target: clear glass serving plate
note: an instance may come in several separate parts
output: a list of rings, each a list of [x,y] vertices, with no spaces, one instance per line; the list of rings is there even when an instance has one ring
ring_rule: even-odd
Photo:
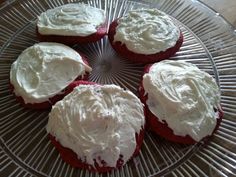
[[[38,111],[22,108],[9,90],[9,72],[12,63],[24,49],[38,42],[35,32],[36,16],[46,10],[67,3],[76,1],[56,0],[52,1],[40,0],[15,0],[7,2],[0,7],[0,129],[0,176],[80,176],[109,176],[116,177],[123,176],[139,177],[151,176],[236,176],[236,52],[236,31],[220,15],[196,0],[157,0],[152,2],[117,0],[94,0],[82,1],[91,5],[105,10],[109,22],[118,17],[123,15],[130,9],[149,7],[155,7],[171,15],[184,33],[184,43],[180,50],[172,59],[183,60],[196,64],[201,69],[211,74],[216,80],[221,90],[222,107],[225,113],[221,125],[208,144],[199,143],[191,146],[177,144],[169,142],[149,132],[146,133],[145,139],[139,156],[131,160],[119,170],[115,170],[110,173],[104,174],[91,173],[85,170],[75,169],[62,161],[58,153],[50,143],[45,130],[48,117],[48,111]],[[143,65],[130,63],[116,55],[106,37],[97,43],[81,46],[75,45],[74,48],[78,48],[88,56],[90,65],[94,68],[89,80],[105,84],[115,83],[136,93],[142,75]]]

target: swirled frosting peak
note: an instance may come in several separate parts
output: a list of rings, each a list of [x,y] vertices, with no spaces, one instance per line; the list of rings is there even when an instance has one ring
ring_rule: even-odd
[[[58,94],[79,76],[82,76],[86,71],[90,72],[91,68],[84,63],[80,55],[73,49],[62,44],[57,43],[53,43],[41,42],[43,43],[38,43],[24,50],[19,56],[16,61],[12,64],[10,74],[10,81],[14,88],[14,92],[17,96],[21,96],[23,98],[25,103],[40,103],[46,101],[50,98]]]
[[[103,24],[105,23],[106,18],[104,10],[93,7],[90,6],[82,3],[70,3],[72,4],[68,4],[57,7],[53,9],[50,9],[45,12],[41,13],[39,17],[38,15],[38,20],[37,25],[39,33],[45,35],[52,35],[75,36],[87,36],[92,34],[96,32],[98,27]]]
[[[137,9],[139,10],[134,10],[127,12],[129,13],[122,17],[118,21],[118,25],[116,28],[116,33],[114,37],[114,41],[119,41],[125,44],[128,49],[136,53],[143,54],[154,54],[163,51],[174,46],[179,38],[180,34],[180,30],[173,22],[168,15],[156,9]]]
[[[161,121],[165,121],[175,134],[181,136],[190,135],[195,141],[199,141],[206,136],[212,134],[217,122],[218,114],[213,110],[219,108],[220,100],[220,91],[213,77],[198,68],[193,64],[181,61],[176,61],[167,60],[153,64],[150,69],[143,77],[143,84],[145,92],[148,94],[147,104],[150,111]]]
[[[112,167],[116,167],[117,161],[121,155],[123,156],[122,160],[125,162],[130,159],[134,152],[136,147],[135,133],[139,133],[144,125],[144,117],[143,106],[139,99],[130,91],[126,91],[115,85],[106,85],[102,86],[96,85],[81,85],[74,88],[74,90],[62,100],[58,102],[54,105],[50,114],[49,115],[49,120],[47,126],[47,132],[54,136],[63,146],[72,149],[82,161],[91,165],[94,165],[94,158],[101,167],[102,165],[101,160],[105,161],[107,166]]]

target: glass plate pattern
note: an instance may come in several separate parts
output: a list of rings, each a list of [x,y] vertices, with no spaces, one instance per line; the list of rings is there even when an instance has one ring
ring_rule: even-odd
[[[219,85],[222,95],[222,106],[225,114],[219,129],[208,144],[199,143],[191,146],[181,145],[169,142],[148,132],[139,155],[119,170],[115,170],[110,173],[104,174],[91,173],[87,171],[73,168],[62,161],[58,153],[50,143],[45,130],[48,116],[48,111],[35,111],[21,107],[9,90],[9,73],[11,65],[20,53],[26,48],[37,42],[35,31],[36,17],[45,10],[67,3],[79,1],[69,0],[56,0],[52,1],[40,0],[13,0],[3,4],[0,8],[0,110],[0,176],[81,176],[93,177],[104,176],[119,177],[129,176],[133,177],[156,176],[236,176],[236,52],[236,32],[220,15],[196,0],[156,0],[152,2],[138,1],[112,0],[108,1],[102,0],[88,0],[82,1],[105,10],[109,22],[125,14],[130,9],[149,7],[155,7],[171,15],[184,33],[184,43],[180,50],[172,59],[183,60],[196,64],[201,69],[212,75]],[[89,79],[95,82],[106,84],[113,83],[136,93],[142,75],[143,65],[130,63],[116,55],[105,36],[100,42],[81,46],[73,46],[84,52],[89,57],[89,62],[93,69]]]

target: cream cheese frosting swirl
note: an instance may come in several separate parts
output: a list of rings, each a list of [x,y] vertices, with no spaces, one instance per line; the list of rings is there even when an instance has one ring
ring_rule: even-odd
[[[217,122],[218,115],[213,109],[220,109],[220,91],[213,77],[198,68],[194,65],[183,61],[174,61],[166,60],[161,62],[153,64],[150,69],[143,77],[143,86],[145,91],[148,95],[147,104],[150,111],[161,121],[165,121],[173,131],[175,135],[183,136],[188,135],[196,141],[199,141],[206,136],[212,134]]]
[[[168,15],[156,9],[137,9],[139,10],[134,10],[127,12],[129,13],[122,17],[118,21],[118,25],[116,28],[116,33],[114,37],[114,41],[119,41],[124,44],[125,44],[128,49],[133,52],[140,54],[154,54],[159,52],[164,51],[174,46],[179,38],[180,34],[180,29],[176,26]]]
[[[71,3],[73,4],[68,4],[57,7],[53,9],[50,9],[45,12],[41,13],[38,17],[37,25],[39,33],[45,35],[53,35],[74,36],[87,36],[92,34],[96,32],[98,27],[105,23],[106,18],[104,10],[93,7],[90,6],[82,3]]]
[[[79,76],[91,71],[91,68],[84,63],[80,55],[73,49],[62,44],[57,43],[53,43],[41,42],[43,43],[38,43],[24,50],[19,56],[16,61],[12,64],[10,74],[10,81],[14,88],[14,92],[17,96],[21,96],[23,98],[25,103],[40,103],[48,100],[52,97],[58,94],[73,81]]]
[[[94,158],[101,167],[101,159],[105,161],[107,166],[112,167],[116,167],[117,161],[121,155],[123,156],[122,160],[125,162],[130,159],[134,152],[136,147],[135,133],[139,133],[143,127],[145,121],[142,103],[140,101],[132,92],[124,90],[118,86],[114,85],[106,85],[102,86],[96,85],[79,85],[69,94],[62,100],[56,103],[53,107],[49,115],[49,120],[46,128],[48,133],[52,135],[65,147],[72,149],[82,161],[91,165],[94,165]]]

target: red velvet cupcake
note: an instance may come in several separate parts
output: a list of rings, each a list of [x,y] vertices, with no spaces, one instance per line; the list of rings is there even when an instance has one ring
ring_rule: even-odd
[[[183,42],[183,35],[179,28],[174,23],[170,17],[163,12],[156,9],[139,9],[130,11],[124,16],[120,18],[115,20],[110,24],[108,36],[111,44],[114,50],[124,58],[137,63],[142,63],[144,64],[151,63],[165,59],[167,59],[175,54],[180,48]]]
[[[39,41],[50,42],[56,42],[63,43],[69,45],[80,43],[84,43],[95,42],[99,40],[105,36],[107,32],[106,23],[106,18],[104,10],[89,6],[85,4],[79,3],[75,3],[71,4],[68,4],[57,7],[53,9],[50,9],[45,12],[41,13],[38,17],[37,26],[36,30]]]
[[[218,128],[223,116],[223,112],[220,106],[220,91],[214,79],[207,73],[198,69],[195,65],[181,61],[176,61],[166,60],[146,67],[145,69],[143,79],[139,91],[141,101],[145,104],[147,116],[147,126],[154,132],[168,140],[175,142],[186,144],[193,144],[202,140],[207,140]]]
[[[53,43],[41,42],[43,43],[38,43],[24,50],[19,56],[16,61],[12,64],[10,74],[10,86],[18,101],[28,108],[41,109],[46,109],[51,107],[54,103],[63,98],[65,94],[64,92],[68,85],[75,80],[80,79],[88,79],[88,74],[91,70],[86,59],[86,57],[81,55],[77,52],[71,48],[62,44],[57,43]]]
[[[86,169],[95,172],[99,172],[103,173],[123,166],[129,159],[138,154],[143,140],[145,119],[143,106],[140,100],[130,91],[126,91],[118,86],[114,85],[98,85],[94,83],[82,81],[78,81],[72,83],[68,88],[68,95],[54,105],[49,115],[49,119],[47,127],[47,132],[52,143],[59,152],[63,160],[74,167]]]

